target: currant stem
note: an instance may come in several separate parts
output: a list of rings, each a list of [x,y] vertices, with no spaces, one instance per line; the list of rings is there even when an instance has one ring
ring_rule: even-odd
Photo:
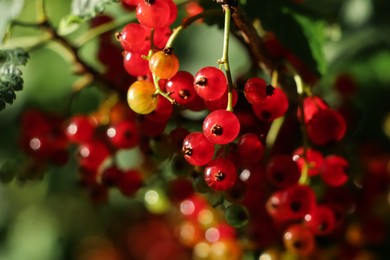
[[[170,97],[170,93],[167,93],[161,90],[161,89],[158,82],[159,82],[159,78],[153,74],[153,82],[156,89],[155,93],[156,97],[158,95],[160,95],[169,100],[172,104],[176,104],[176,101]]]
[[[233,107],[232,103],[233,95],[232,90],[233,92],[233,82],[231,74],[228,55],[229,49],[229,37],[230,33],[231,17],[231,10],[230,6],[224,4],[223,8],[225,13],[224,32],[224,38],[223,53],[222,58],[217,62],[222,65],[223,63],[228,83],[228,99],[226,111],[233,111]]]
[[[307,149],[309,145],[308,140],[306,125],[304,121],[304,104],[303,106],[304,94],[305,94],[303,84],[301,77],[297,74],[294,75],[294,80],[297,88],[297,92],[299,96],[299,107],[301,111],[301,117],[299,118],[301,131],[302,135],[303,148],[303,152],[302,156],[304,159],[304,163],[299,181],[300,184],[306,184],[309,180],[308,176],[309,164],[307,160]]]

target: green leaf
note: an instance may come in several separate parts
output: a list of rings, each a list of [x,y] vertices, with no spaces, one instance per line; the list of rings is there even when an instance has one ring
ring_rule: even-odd
[[[66,35],[76,30],[80,25],[96,16],[100,14],[105,10],[106,6],[107,6],[120,0],[72,0],[71,13],[60,21],[59,32],[60,35]]]
[[[9,27],[9,23],[20,14],[24,5],[24,0],[0,0],[0,42],[3,42],[4,37]]]
[[[22,49],[18,48],[19,49],[0,50],[0,110],[4,109],[7,103],[12,104],[16,97],[15,91],[19,91],[23,89],[23,84],[22,73],[19,67],[26,64],[29,58],[28,53]]]

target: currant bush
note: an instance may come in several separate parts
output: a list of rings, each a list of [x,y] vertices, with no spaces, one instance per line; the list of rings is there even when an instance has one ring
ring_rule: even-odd
[[[0,180],[5,184],[16,180],[28,189],[28,181],[42,179],[42,186],[26,193],[31,198],[9,202],[5,201],[17,192],[15,186],[2,188],[0,227],[3,241],[12,245],[1,252],[2,258],[56,258],[85,260],[156,259],[204,260],[279,259],[382,259],[388,258],[389,172],[390,153],[386,144],[390,135],[390,119],[386,96],[371,90],[389,80],[386,72],[377,80],[363,78],[369,73],[380,75],[379,69],[371,65],[379,62],[383,71],[387,55],[375,51],[388,43],[371,37],[377,30],[370,30],[368,44],[361,40],[355,47],[341,41],[358,31],[365,34],[354,22],[372,27],[387,19],[377,17],[386,1],[363,2],[367,14],[359,13],[359,20],[349,10],[356,0],[313,5],[308,1],[168,0],[72,1],[71,13],[58,22],[52,18],[69,7],[52,14],[51,9],[60,3],[41,0],[33,5],[26,0],[27,12],[33,10],[34,15],[17,14],[23,1],[7,1],[7,8],[0,8],[0,109],[10,105],[24,85],[44,85],[41,90],[31,90],[13,106],[9,117],[16,119],[4,127],[0,113],[0,132],[8,137],[0,139]],[[44,244],[37,243],[37,251],[55,247],[55,252],[29,256],[15,251],[29,249],[16,241],[31,241],[30,234],[48,235]],[[22,70],[29,58],[36,59],[47,49],[51,51],[43,56],[45,66],[36,71],[37,64]],[[372,53],[376,54],[366,64],[342,63],[352,55],[363,60]],[[59,53],[71,69],[66,70],[50,57]],[[34,206],[22,211],[20,207],[32,201]],[[372,136],[386,136],[379,142],[372,142]],[[20,235],[16,232],[27,227],[32,229]],[[50,97],[48,104],[40,104],[44,97]],[[39,217],[45,221],[31,223]],[[62,92],[61,85],[69,87]],[[370,97],[376,101],[365,102]]]

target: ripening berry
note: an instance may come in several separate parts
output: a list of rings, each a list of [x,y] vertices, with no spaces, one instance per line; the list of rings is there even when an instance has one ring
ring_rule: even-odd
[[[148,81],[141,80],[135,82],[129,87],[127,95],[127,100],[130,107],[133,111],[139,114],[148,114],[155,110],[157,106],[157,98],[155,94],[155,88],[154,84]]]
[[[231,142],[238,136],[240,129],[240,124],[237,118],[233,112],[228,111],[220,109],[222,110],[216,110],[212,112],[204,119],[203,124],[203,132],[205,136],[211,143],[216,144],[226,144]]]
[[[304,257],[308,256],[314,252],[315,246],[315,238],[313,232],[305,226],[298,224],[293,224],[288,227],[283,236],[283,241],[286,248],[290,252],[299,256]]]
[[[236,169],[234,165],[230,160],[223,158],[218,158],[209,162],[206,166],[204,173],[204,178],[207,185],[212,189],[218,191],[224,191],[230,188],[235,184],[237,177],[237,173]]]
[[[171,78],[178,72],[179,68],[179,61],[177,57],[173,52],[172,48],[166,48],[162,51],[158,51],[154,53],[151,57],[149,61],[149,68],[152,73],[160,79],[167,79]]]

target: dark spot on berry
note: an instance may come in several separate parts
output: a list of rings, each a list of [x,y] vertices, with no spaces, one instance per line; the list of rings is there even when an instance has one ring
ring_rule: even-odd
[[[301,210],[301,203],[297,201],[294,201],[290,203],[290,207],[293,212],[299,212],[297,211]]]
[[[271,85],[269,83],[266,87],[266,96],[272,96],[274,93],[275,88]]]
[[[223,172],[219,171],[214,175],[214,176],[217,181],[219,181],[219,182],[224,180],[225,178],[225,174]]]
[[[145,0],[145,4],[146,3],[149,5],[153,5],[155,2],[155,0]]]
[[[211,128],[211,130],[212,134],[216,136],[221,136],[223,133],[223,129],[220,125],[216,124]]]
[[[187,90],[183,90],[183,89],[179,91],[179,97],[183,99],[188,99],[190,96],[190,92]]]
[[[202,86],[206,86],[208,82],[207,78],[203,77],[201,77],[194,83],[197,85]]]
[[[130,139],[132,136],[132,135],[131,131],[126,131],[124,132],[124,136],[126,139]]]
[[[170,55],[173,54],[173,48],[164,48],[163,50],[166,55]]]
[[[278,171],[274,173],[274,180],[279,183],[283,182],[285,178],[284,179],[284,174],[282,172]]]
[[[294,241],[292,245],[293,245],[293,247],[297,249],[301,249],[303,246],[302,242],[298,240],[299,241]]]
[[[182,150],[185,155],[190,156],[192,155],[192,148],[190,147],[183,147]]]

